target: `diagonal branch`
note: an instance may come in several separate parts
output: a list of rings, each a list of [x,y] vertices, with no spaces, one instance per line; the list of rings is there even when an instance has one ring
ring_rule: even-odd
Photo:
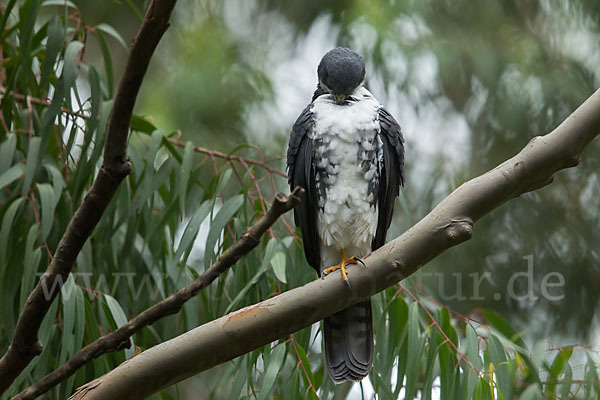
[[[600,132],[600,89],[549,135],[533,138],[521,152],[492,170],[461,185],[424,218],[402,235],[365,258],[367,269],[353,265],[348,268],[352,289],[348,289],[337,272],[324,279],[318,279],[303,286],[214,320],[173,339],[160,344],[127,361],[105,375],[79,388],[72,399],[112,399],[116,398],[141,399],[163,388],[306,327],[360,300],[368,297],[404,279],[443,251],[471,238],[474,223],[480,218],[509,200],[522,194],[542,187],[551,182],[553,174],[559,170],[577,165],[583,150]]]
[[[266,213],[226,250],[212,266],[190,284],[145,310],[118,329],[101,337],[81,350],[63,365],[13,398],[13,400],[19,400],[32,399],[44,393],[61,382],[65,380],[88,362],[106,353],[120,350],[129,347],[129,339],[134,333],[164,317],[178,312],[187,301],[196,295],[242,257],[259,244],[260,238],[275,222],[279,217],[299,203],[302,192],[302,188],[296,188],[290,195],[286,196],[281,193],[276,195],[273,204]]]
[[[132,170],[126,154],[126,146],[133,106],[152,55],[157,45],[168,26],[168,21],[176,0],[152,0],[132,47],[123,76],[120,82],[108,127],[103,164],[90,190],[70,222],[47,269],[29,296],[19,317],[10,346],[0,361],[0,394],[5,391],[32,359],[41,353],[42,345],[38,338],[38,332],[43,319],[69,273],[77,256],[83,245],[100,219],[120,183]]]

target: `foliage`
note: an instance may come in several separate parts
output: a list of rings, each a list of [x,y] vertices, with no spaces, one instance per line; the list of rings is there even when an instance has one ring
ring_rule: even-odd
[[[162,130],[150,118],[134,115],[128,152],[134,172],[124,181],[77,260],[73,271],[46,317],[39,334],[45,349],[16,380],[8,393],[13,395],[58,367],[83,347],[195,278],[254,221],[262,215],[277,187],[285,186],[280,160],[266,160],[260,148],[242,144],[224,155],[180,140],[179,133]],[[117,75],[113,68],[115,46],[125,42],[116,29],[105,23],[88,26],[72,2],[28,0],[1,5],[0,40],[2,55],[0,161],[0,286],[1,290],[0,349],[6,350],[26,297],[49,262],[68,223],[98,171]],[[373,298],[377,354],[369,381],[380,398],[473,398],[477,399],[600,398],[598,373],[593,352],[579,346],[552,348],[543,340],[530,348],[499,314],[486,310],[466,318],[435,301],[409,280],[402,286],[390,288]],[[182,311],[136,333],[131,349],[98,357],[48,394],[48,398],[65,398],[78,386],[106,372],[134,354],[228,312],[298,286],[314,278],[312,270],[307,268],[299,239],[288,214],[281,219],[255,249],[187,304]],[[335,386],[326,375],[318,327],[312,327],[200,375],[202,390],[211,398],[281,398],[343,398],[358,387],[347,384]],[[196,397],[184,384],[155,395],[161,399]],[[204,131],[227,126],[212,109],[201,116]],[[193,75],[193,82],[206,82],[218,93],[217,76]],[[242,76],[236,74],[228,91],[249,90]],[[98,46],[100,61],[87,56],[91,46]],[[192,97],[196,85],[183,80]],[[252,76],[258,81],[264,78],[258,71]],[[414,218],[405,204],[404,215]]]

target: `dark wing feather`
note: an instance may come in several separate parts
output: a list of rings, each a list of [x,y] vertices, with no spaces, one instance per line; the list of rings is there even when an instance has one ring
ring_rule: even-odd
[[[303,240],[305,255],[309,264],[319,273],[320,269],[320,257],[317,227],[317,191],[315,181],[315,174],[313,166],[313,150],[312,141],[309,135],[315,126],[312,112],[310,111],[311,105],[308,105],[301,114],[293,126],[289,142],[287,158],[288,181],[292,190],[297,186],[302,187],[305,191],[300,203],[294,209],[294,218],[296,225],[300,227]]]
[[[400,126],[390,113],[383,107],[379,109],[380,138],[383,144],[383,165],[380,165],[380,173],[379,186],[376,195],[379,212],[377,230],[372,242],[372,251],[384,245],[385,244],[386,234],[391,222],[393,214],[395,200],[399,193],[400,186],[404,184],[405,179],[404,162],[404,140]]]

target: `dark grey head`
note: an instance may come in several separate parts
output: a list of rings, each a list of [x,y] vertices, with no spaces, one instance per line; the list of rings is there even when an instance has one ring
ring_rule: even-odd
[[[363,59],[359,54],[347,48],[337,47],[326,53],[321,60],[318,69],[318,77],[321,88],[335,96],[338,102],[344,101],[344,99],[352,94],[363,82],[365,75],[365,65]]]

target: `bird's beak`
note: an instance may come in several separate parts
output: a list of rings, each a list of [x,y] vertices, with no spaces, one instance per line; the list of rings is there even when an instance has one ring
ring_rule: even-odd
[[[346,97],[346,95],[342,94],[335,94],[334,97],[335,95],[336,102],[341,103],[345,101]]]

